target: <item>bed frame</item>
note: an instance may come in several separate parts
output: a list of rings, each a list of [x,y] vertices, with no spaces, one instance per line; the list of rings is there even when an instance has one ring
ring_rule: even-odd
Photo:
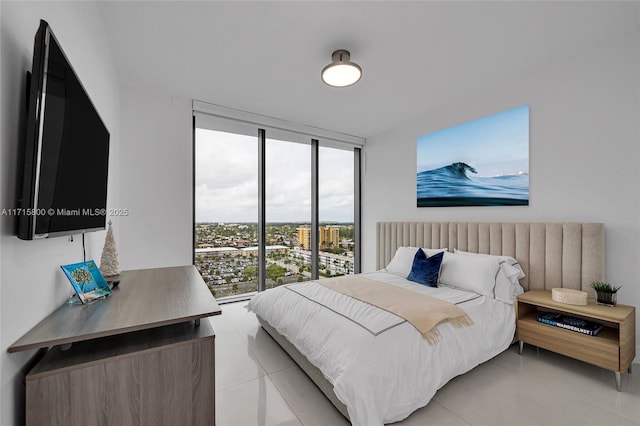
[[[594,294],[590,286],[591,281],[604,281],[605,269],[605,229],[602,223],[488,223],[466,222],[378,222],[377,227],[377,269],[383,269],[393,257],[397,248],[401,246],[409,246],[429,248],[448,248],[450,252],[456,249],[478,253],[513,256],[518,261],[527,276],[519,281],[525,290],[548,289],[560,287],[578,289]],[[284,349],[345,417],[349,419],[347,408],[336,396],[330,383],[317,368],[313,365],[284,337],[258,316],[259,323]]]

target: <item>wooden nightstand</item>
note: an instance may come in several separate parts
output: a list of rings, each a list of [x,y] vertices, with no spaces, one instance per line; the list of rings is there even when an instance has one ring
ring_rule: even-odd
[[[613,371],[615,376],[617,390],[620,391],[620,373],[631,372],[631,364],[635,356],[635,307],[620,304],[615,307],[599,306],[593,299],[589,299],[586,306],[569,305],[556,302],[552,300],[550,291],[532,290],[517,297],[516,312],[517,339],[522,353],[524,342]],[[556,312],[602,324],[604,328],[595,336],[586,335],[573,331],[538,322],[538,316],[543,312]]]

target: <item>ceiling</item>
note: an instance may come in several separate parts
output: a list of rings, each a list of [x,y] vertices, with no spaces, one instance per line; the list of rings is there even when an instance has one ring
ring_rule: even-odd
[[[369,137],[447,104],[469,92],[502,84],[547,63],[560,60],[588,46],[609,42],[638,29],[638,6],[634,3],[590,2],[402,2],[398,1],[358,2],[276,2],[272,1],[242,2],[143,1],[139,2],[100,2],[99,6],[116,65],[122,81],[151,88],[171,95],[190,98],[363,137]],[[327,86],[320,79],[320,70],[331,61],[331,52],[340,48],[350,50],[352,60],[363,67],[363,79],[354,86],[340,89]]]

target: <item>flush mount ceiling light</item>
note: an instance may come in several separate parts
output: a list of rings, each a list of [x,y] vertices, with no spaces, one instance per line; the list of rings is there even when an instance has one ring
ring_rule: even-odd
[[[360,80],[362,75],[362,70],[360,66],[350,61],[350,52],[343,49],[333,51],[332,58],[332,63],[323,68],[321,75],[323,82],[331,86],[338,87],[346,87],[354,84]]]

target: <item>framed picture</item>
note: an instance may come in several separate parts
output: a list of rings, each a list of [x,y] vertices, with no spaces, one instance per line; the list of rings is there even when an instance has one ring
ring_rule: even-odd
[[[62,265],[61,267],[74,289],[80,301],[84,304],[100,298],[108,296],[112,293],[106,281],[93,260],[67,265]]]
[[[509,206],[529,204],[529,104],[422,136],[417,139],[417,207],[480,206]]]

